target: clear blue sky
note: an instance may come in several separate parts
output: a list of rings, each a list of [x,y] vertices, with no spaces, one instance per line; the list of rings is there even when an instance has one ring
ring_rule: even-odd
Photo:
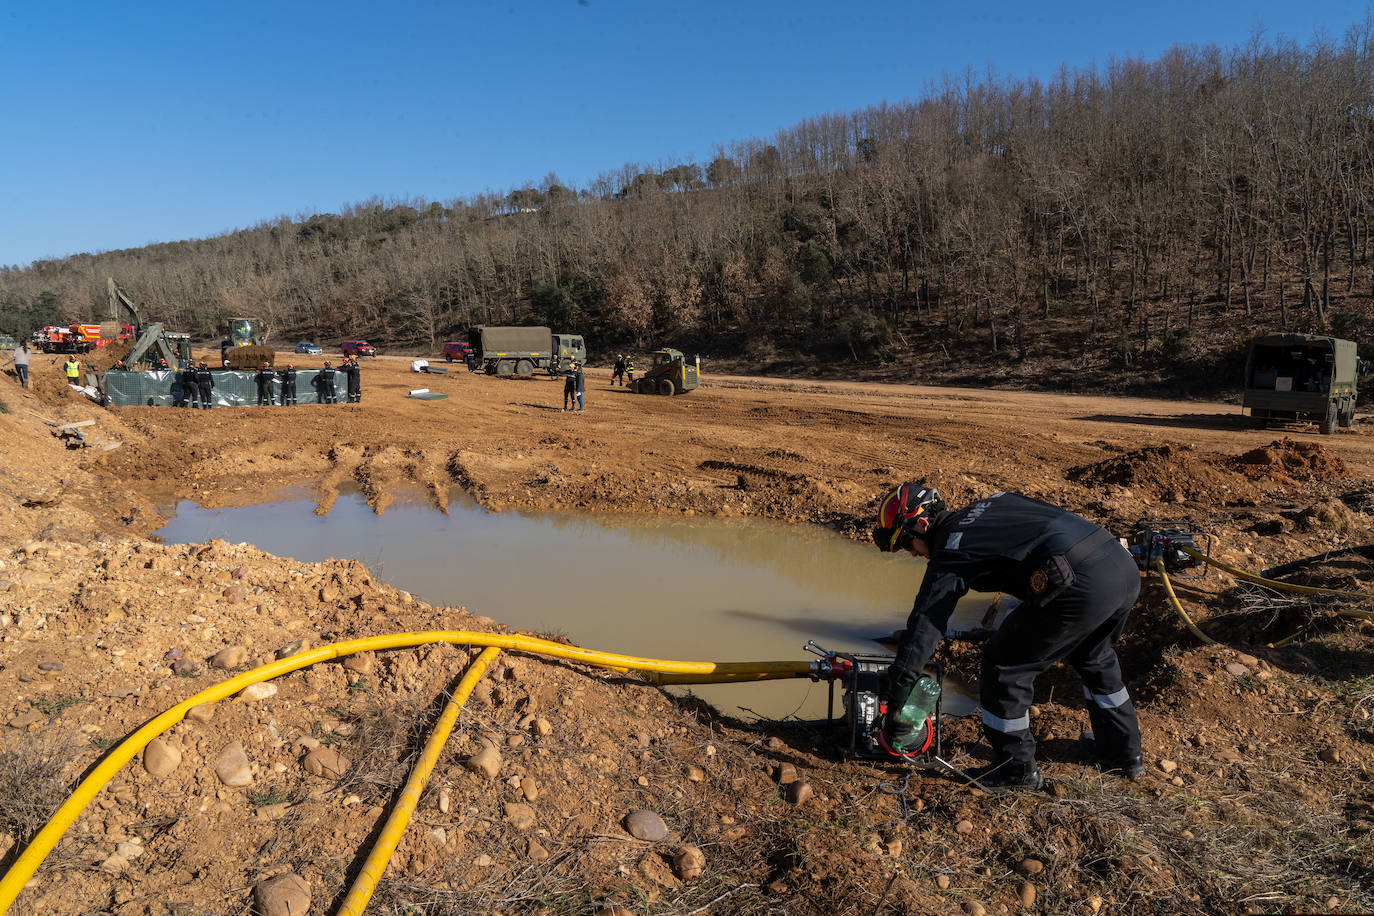
[[[272,218],[331,211],[372,198],[445,200],[536,183],[550,172],[577,187],[628,162],[708,161],[718,144],[770,135],[809,116],[919,98],[930,80],[971,67],[1011,77],[1050,77],[1061,64],[1079,68],[1130,55],[1152,58],[1174,44],[1234,46],[1258,31],[1307,43],[1320,34],[1336,39],[1369,14],[1368,0],[1167,0],[1152,3],[894,2],[820,3],[813,0],[708,0],[690,5],[637,0],[529,0],[525,2],[329,2],[235,0],[225,3],[0,1],[0,265],[25,265],[36,259],[214,235]]]

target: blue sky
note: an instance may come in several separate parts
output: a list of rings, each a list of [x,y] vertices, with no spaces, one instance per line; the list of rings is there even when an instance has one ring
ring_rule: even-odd
[[[1338,39],[1369,14],[1368,2],[1270,0],[1104,4],[1100,2],[941,4],[918,2],[819,3],[814,0],[706,0],[692,5],[624,0],[530,0],[526,2],[329,2],[131,3],[0,0],[0,265],[25,265],[36,259],[210,236],[281,216],[328,212],[372,198],[441,200],[539,183],[550,172],[577,187],[628,162],[651,164],[709,160],[717,145],[772,134],[809,116],[919,98],[931,80],[971,68],[1012,77],[1050,77],[1060,66],[1085,67],[1122,57],[1154,57],[1175,44],[1234,46],[1256,31],[1308,43],[1318,34]]]

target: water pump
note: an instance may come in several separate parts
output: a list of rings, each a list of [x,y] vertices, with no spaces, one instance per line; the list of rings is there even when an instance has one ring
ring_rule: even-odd
[[[1185,522],[1141,519],[1135,524],[1128,548],[1141,571],[1153,570],[1157,561],[1162,560],[1167,572],[1177,575],[1196,574],[1192,572],[1203,562],[1181,549],[1184,548],[1210,556],[1213,539],[1211,535],[1187,529]],[[1200,542],[1205,545],[1205,551],[1199,547]]]
[[[829,651],[810,640],[804,648],[821,659],[812,663],[812,679],[829,681],[829,719],[840,726],[841,734],[840,750],[846,757],[893,762],[899,760],[921,765],[936,765],[941,753],[940,732],[940,705],[937,699],[935,711],[927,718],[910,745],[917,750],[900,753],[890,748],[882,735],[882,717],[887,710],[885,700],[888,690],[888,673],[892,660],[891,656],[865,655]],[[840,714],[836,715],[835,690],[837,681],[841,687]],[[929,666],[937,683],[942,683],[942,672],[937,664]]]

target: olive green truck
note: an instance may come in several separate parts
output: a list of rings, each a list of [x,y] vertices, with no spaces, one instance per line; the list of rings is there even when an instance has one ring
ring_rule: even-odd
[[[1337,428],[1353,425],[1357,390],[1357,377],[1362,368],[1355,342],[1326,336],[1282,333],[1259,336],[1249,343],[1242,408],[1248,408],[1256,425],[1264,426],[1273,421],[1309,421],[1317,423],[1322,434],[1331,434]]]

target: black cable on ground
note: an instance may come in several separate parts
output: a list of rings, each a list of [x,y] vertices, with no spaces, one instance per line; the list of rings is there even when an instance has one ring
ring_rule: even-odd
[[[1274,578],[1305,567],[1322,563],[1345,555],[1356,554],[1367,559],[1374,559],[1374,544],[1343,548],[1303,558],[1273,567],[1261,571],[1260,575],[1265,578]]]

